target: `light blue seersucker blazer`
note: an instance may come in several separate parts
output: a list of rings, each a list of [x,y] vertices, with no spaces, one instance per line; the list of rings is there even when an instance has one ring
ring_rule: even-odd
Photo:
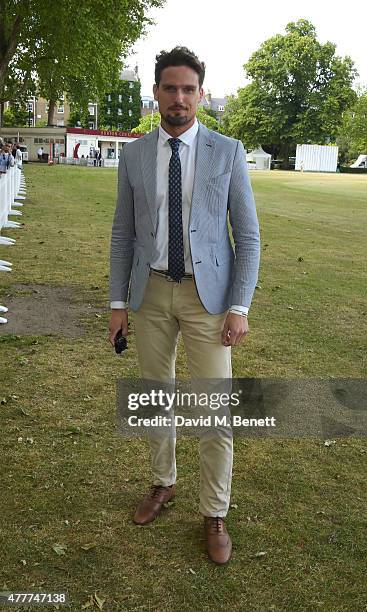
[[[222,313],[232,305],[250,306],[257,280],[260,252],[259,228],[254,199],[247,168],[245,152],[241,142],[209,130],[200,123],[197,139],[196,164],[189,227],[189,237],[195,280],[200,300],[207,311],[212,314]],[[158,133],[157,129],[123,148],[119,163],[117,204],[113,222],[110,255],[110,301],[127,301],[129,293],[129,306],[134,311],[138,310],[143,300],[152,258],[157,221],[156,182],[156,164]],[[231,225],[235,250],[232,248],[227,220],[228,214]]]

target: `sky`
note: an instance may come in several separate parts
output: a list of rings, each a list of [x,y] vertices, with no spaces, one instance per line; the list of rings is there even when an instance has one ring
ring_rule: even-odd
[[[156,24],[148,27],[147,35],[136,43],[127,61],[132,69],[137,63],[142,86],[141,95],[152,95],[155,55],[163,49],[168,50],[177,45],[183,45],[194,51],[199,58],[206,63],[206,75],[203,89],[214,97],[223,97],[229,94],[235,94],[238,88],[246,84],[243,65],[259,47],[263,41],[278,33],[284,33],[286,24],[304,17],[312,22],[316,29],[318,40],[322,43],[329,41],[336,44],[336,54],[343,56],[348,55],[352,58],[359,73],[356,83],[367,87],[367,46],[365,40],[367,17],[367,2],[352,2],[339,4],[334,0],[308,0],[302,8],[295,0],[288,0],[248,2],[244,0],[214,0],[207,2],[200,0],[168,0],[162,8],[153,10],[150,14]]]

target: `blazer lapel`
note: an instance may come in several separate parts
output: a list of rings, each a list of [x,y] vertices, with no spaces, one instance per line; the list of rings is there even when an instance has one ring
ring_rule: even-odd
[[[157,154],[158,128],[142,138],[140,143],[141,157],[141,165],[146,198],[152,222],[154,228],[156,228],[157,216],[156,187],[156,166]]]
[[[198,133],[196,157],[195,172],[193,188],[191,209],[190,218],[190,225],[195,222],[196,216],[202,209],[202,203],[204,200],[207,183],[208,180],[212,174],[212,168],[215,157],[215,142],[210,132],[203,124],[199,123],[199,129]]]

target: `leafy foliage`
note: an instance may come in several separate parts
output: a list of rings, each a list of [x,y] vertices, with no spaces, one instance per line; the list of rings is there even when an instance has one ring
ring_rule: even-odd
[[[343,116],[343,122],[337,139],[337,143],[340,148],[342,161],[346,161],[355,160],[359,154],[367,154],[367,91],[360,91],[358,98],[353,107],[345,112]]]
[[[141,95],[140,90],[140,81],[129,81],[115,80],[114,84],[112,84],[109,90],[111,93],[104,95],[99,106],[99,122],[109,129],[115,128],[130,131],[139,124],[140,118]],[[120,123],[122,127],[119,128]]]
[[[328,139],[334,139],[342,120],[342,113],[353,104],[356,95],[351,86],[356,74],[352,60],[348,57],[342,58],[335,55],[335,45],[330,42],[324,44],[318,43],[314,26],[309,21],[302,19],[297,22],[288,24],[284,35],[279,34],[265,41],[244,66],[246,74],[253,82],[238,91],[238,95],[229,100],[222,121],[222,131],[244,141],[247,147],[254,147],[261,144],[278,145],[285,159],[290,149],[298,143],[323,143]]]
[[[123,60],[132,44],[137,40],[151,21],[145,14],[152,7],[161,6],[164,0],[105,0],[99,3],[87,1],[76,4],[73,0],[66,0],[56,5],[53,0],[0,0],[0,100],[12,100],[17,96],[14,82],[26,92],[31,84],[37,85],[38,94],[50,101],[50,120],[54,104],[65,91],[70,100],[85,108],[91,98],[97,97],[98,93],[107,89],[109,84],[118,74]]]
[[[4,127],[26,127],[28,124],[28,114],[23,107],[18,104],[14,104],[11,108],[6,109],[3,114],[3,123]]]
[[[134,133],[147,133],[159,126],[160,120],[160,112],[155,112],[152,114],[148,114],[141,118],[139,124],[131,131]],[[207,112],[202,106],[198,106],[197,115],[198,120],[202,123],[208,128],[214,130],[218,130],[218,124],[217,120],[207,113]]]
[[[109,94],[104,93],[99,97],[98,104],[98,129],[129,131],[139,123],[140,119],[140,106],[141,102],[140,89],[140,81],[133,82],[116,79],[114,83],[109,85]],[[80,126],[87,129],[91,120],[95,121],[95,117],[90,115],[88,109],[81,108],[74,104],[71,109],[69,120],[69,126],[74,127]]]

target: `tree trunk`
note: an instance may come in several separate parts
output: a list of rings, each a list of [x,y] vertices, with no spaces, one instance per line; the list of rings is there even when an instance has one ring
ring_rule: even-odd
[[[0,38],[1,42],[0,53],[0,91],[2,95],[4,92],[4,87],[9,64],[16,51],[19,38],[20,29],[22,24],[23,16],[19,15],[16,16],[12,24],[9,24],[9,31],[6,32],[4,24],[5,22],[4,17],[6,9],[6,3],[4,0],[0,0]],[[26,5],[30,4],[27,0]]]
[[[54,118],[56,107],[56,102],[55,100],[51,100],[49,101],[48,120],[48,126],[54,126]]]
[[[282,165],[282,169],[287,170],[289,169],[289,161],[290,143],[281,143],[280,147],[279,158],[283,160]]]
[[[3,126],[3,121],[4,107],[4,103],[2,100],[0,103],[0,128],[4,127]]]

